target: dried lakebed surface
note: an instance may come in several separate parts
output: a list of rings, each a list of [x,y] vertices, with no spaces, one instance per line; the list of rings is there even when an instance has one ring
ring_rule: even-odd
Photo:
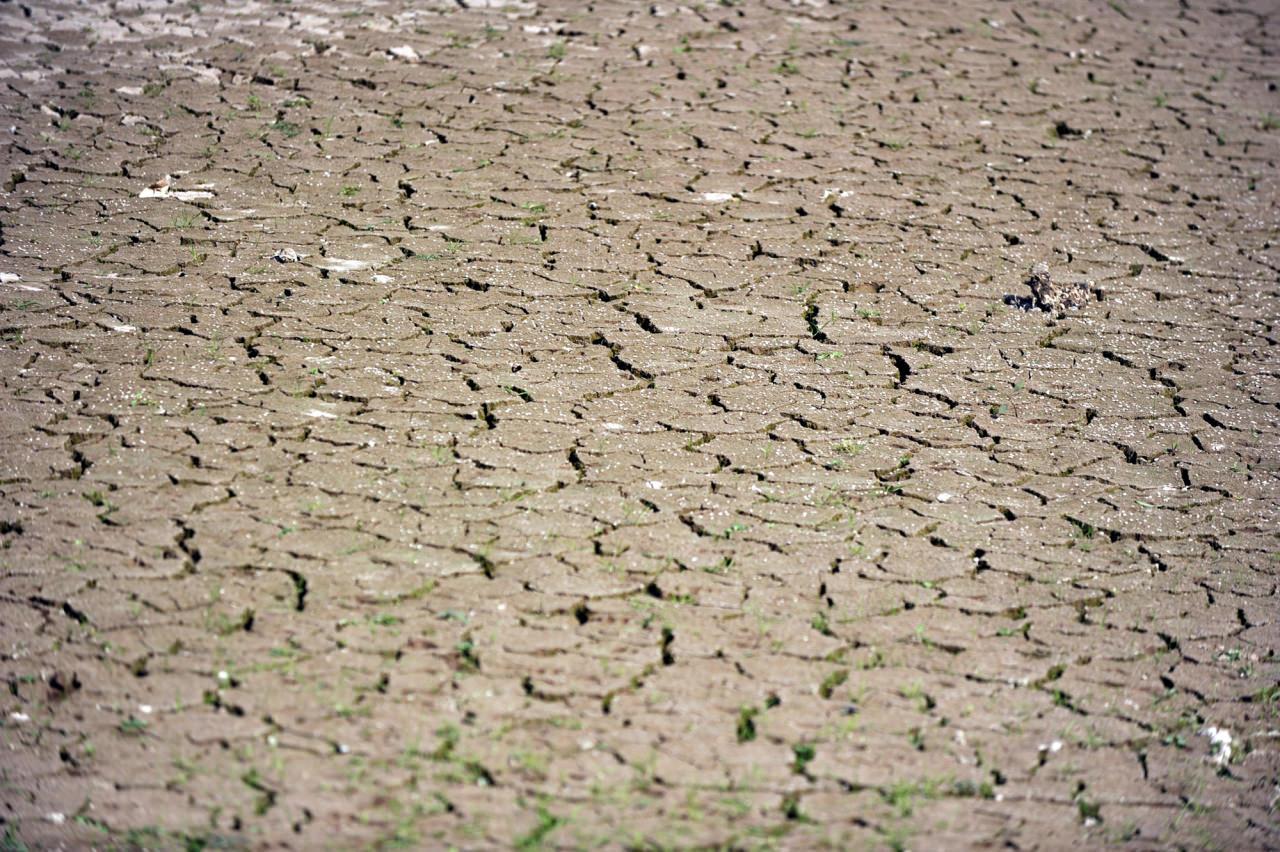
[[[0,4],[0,285],[3,369],[0,624],[3,847],[673,846],[893,848],[1090,846],[1276,848],[1280,721],[1277,530],[1280,96],[1275,5],[1264,2],[947,4],[707,3],[72,3]],[[1085,304],[1061,315],[1028,309],[1027,275],[1038,262]]]

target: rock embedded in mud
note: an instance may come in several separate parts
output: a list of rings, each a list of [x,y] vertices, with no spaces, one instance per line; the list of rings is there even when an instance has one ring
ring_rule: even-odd
[[[1087,283],[1083,281],[1056,281],[1051,277],[1048,266],[1044,261],[1034,265],[1026,284],[1031,288],[1033,305],[1042,310],[1060,314],[1068,310],[1083,308],[1088,303],[1090,294]]]
[[[276,253],[272,255],[273,259],[280,263],[291,263],[300,261],[304,256],[294,249],[289,247],[279,249]]]

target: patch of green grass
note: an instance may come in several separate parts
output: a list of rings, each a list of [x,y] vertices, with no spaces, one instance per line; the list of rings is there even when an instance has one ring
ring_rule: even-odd
[[[548,836],[558,828],[565,823],[565,819],[554,815],[543,805],[539,805],[536,810],[538,822],[527,832],[514,840],[514,848],[523,852],[542,848],[546,845]]]
[[[821,683],[818,690],[820,696],[824,699],[830,699],[836,689],[847,681],[849,676],[849,670],[845,669],[840,669],[829,674]]]
[[[457,652],[459,660],[459,671],[472,672],[480,670],[480,659],[475,649],[475,645],[468,634],[459,642],[455,646],[455,651]]]
[[[1273,716],[1280,714],[1280,683],[1279,683],[1260,689],[1253,697],[1253,702],[1260,705],[1266,715]]]
[[[816,751],[814,745],[807,743],[801,743],[792,747],[794,757],[793,770],[799,774],[805,774],[807,766],[816,757]]]
[[[286,138],[292,138],[301,133],[301,129],[298,124],[282,119],[278,119],[269,125],[269,129],[280,133]]]
[[[146,732],[148,725],[146,721],[137,718],[133,716],[130,716],[119,724],[119,730],[126,735],[138,736]]]
[[[799,794],[795,793],[785,795],[781,804],[781,809],[785,818],[790,821],[809,821],[800,808],[800,799]]]
[[[755,719],[759,712],[759,708],[744,706],[739,711],[736,729],[736,736],[739,743],[751,742],[757,738],[757,730]]]
[[[991,800],[995,798],[994,788],[991,782],[983,781],[977,784],[967,779],[954,781],[951,790],[951,795],[962,798],[979,798]]]
[[[914,701],[918,711],[924,713],[933,710],[936,706],[936,702],[931,696],[927,694],[919,684],[913,684],[899,690],[899,694],[904,698]]]
[[[897,810],[899,816],[904,818],[911,816],[920,800],[932,800],[938,798],[941,792],[942,782],[936,779],[927,778],[919,781],[906,781],[898,782],[880,791],[885,802]]]
[[[1081,795],[1078,795],[1076,801],[1079,814],[1082,822],[1090,821],[1097,822],[1101,822],[1101,804],[1088,800]]]
[[[704,572],[717,575],[722,575],[727,573],[732,566],[734,559],[730,556],[725,556],[717,563],[702,567]]]
[[[25,844],[12,826],[6,826],[3,834],[0,838],[0,852],[29,852],[29,847]]]

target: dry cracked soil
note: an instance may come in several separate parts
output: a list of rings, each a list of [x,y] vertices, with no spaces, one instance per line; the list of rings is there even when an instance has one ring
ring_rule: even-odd
[[[1280,214],[1280,10],[1270,0],[932,3],[737,2],[206,2],[10,0],[0,3],[0,651],[0,848],[481,848],[1278,848],[1280,541]],[[1039,262],[1084,304],[1058,312],[1029,306],[1028,273]]]

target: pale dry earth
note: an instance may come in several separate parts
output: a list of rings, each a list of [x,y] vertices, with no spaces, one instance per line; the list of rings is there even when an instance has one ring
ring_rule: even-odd
[[[2,352],[0,848],[1017,848],[1258,849],[1279,847],[1280,689],[1277,527],[1280,463],[1279,9],[1268,0],[979,3],[673,2],[9,2],[0,3],[0,288]],[[1059,280],[1087,282],[1088,304],[1063,316],[1018,307],[1029,269],[1042,260]]]

